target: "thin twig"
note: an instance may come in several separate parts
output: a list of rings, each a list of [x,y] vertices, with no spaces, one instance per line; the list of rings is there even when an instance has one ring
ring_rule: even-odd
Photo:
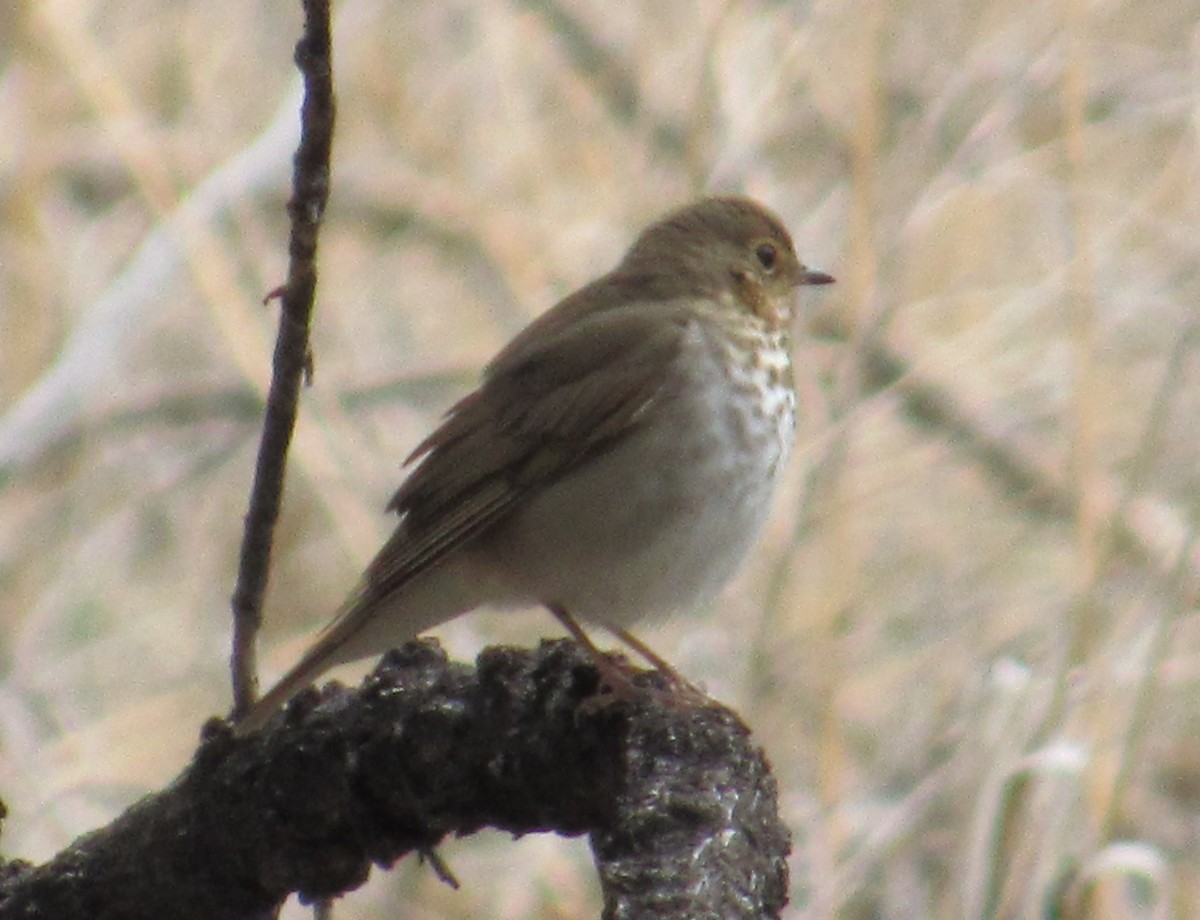
[[[293,434],[301,383],[311,371],[309,332],[317,275],[315,258],[320,225],[328,197],[330,160],[335,109],[332,82],[328,0],[304,0],[305,28],[294,55],[304,80],[305,91],[301,114],[301,140],[294,159],[293,192],[288,208],[291,219],[289,278],[280,293],[280,316],[273,368],[253,486],[246,518],[237,581],[232,600],[234,631],[231,664],[235,719],[251,705],[257,691],[255,648],[269,568],[273,532],[281,504],[287,451]]]

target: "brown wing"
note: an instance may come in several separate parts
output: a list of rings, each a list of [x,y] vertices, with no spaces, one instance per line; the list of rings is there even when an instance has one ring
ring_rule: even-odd
[[[482,386],[455,405],[442,425],[408,459],[421,461],[388,505],[402,515],[402,523],[368,569],[363,589],[368,598],[382,597],[455,548],[505,519],[519,499],[544,487],[609,449],[617,438],[639,423],[660,397],[682,343],[686,320],[666,304],[659,307],[598,312],[569,324],[548,325],[541,336],[522,335],[489,366]]]

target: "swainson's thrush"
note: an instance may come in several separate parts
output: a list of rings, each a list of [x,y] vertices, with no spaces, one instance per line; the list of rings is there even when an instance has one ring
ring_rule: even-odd
[[[780,219],[745,197],[715,197],[678,209],[645,230],[614,270],[564,299],[518,334],[486,368],[481,385],[452,408],[444,421],[407,459],[419,462],[389,503],[401,521],[338,614],[298,663],[237,724],[240,733],[257,727],[292,695],[333,666],[377,654],[475,607],[544,605],[586,642],[575,618],[602,625],[644,650],[624,629],[644,615],[686,608],[717,591],[734,572],[762,527],[792,441],[796,416],[789,338],[798,286],[831,283],[832,277],[802,266]]]

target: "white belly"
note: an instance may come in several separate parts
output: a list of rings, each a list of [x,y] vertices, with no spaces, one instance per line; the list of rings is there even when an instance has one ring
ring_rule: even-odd
[[[689,607],[719,590],[739,566],[767,518],[776,481],[786,459],[794,423],[790,393],[785,405],[741,411],[730,406],[733,383],[712,387],[711,347],[701,343],[665,398],[653,408],[659,417],[647,420],[612,451],[590,462],[541,494],[496,533],[488,548],[520,594],[543,603],[560,605],[574,616],[621,627],[648,615]],[[757,386],[760,381],[747,378],[740,384]]]

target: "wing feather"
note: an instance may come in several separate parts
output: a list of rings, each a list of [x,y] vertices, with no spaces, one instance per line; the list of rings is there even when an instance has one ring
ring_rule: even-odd
[[[643,421],[661,399],[683,341],[687,318],[665,305],[663,310],[613,311],[585,317],[541,336],[519,338],[488,367],[483,384],[453,407],[440,427],[415,450],[409,461],[420,461],[388,505],[402,516],[399,527],[367,570],[357,608],[382,598],[449,553],[504,520],[521,500],[611,448],[618,438]]]

